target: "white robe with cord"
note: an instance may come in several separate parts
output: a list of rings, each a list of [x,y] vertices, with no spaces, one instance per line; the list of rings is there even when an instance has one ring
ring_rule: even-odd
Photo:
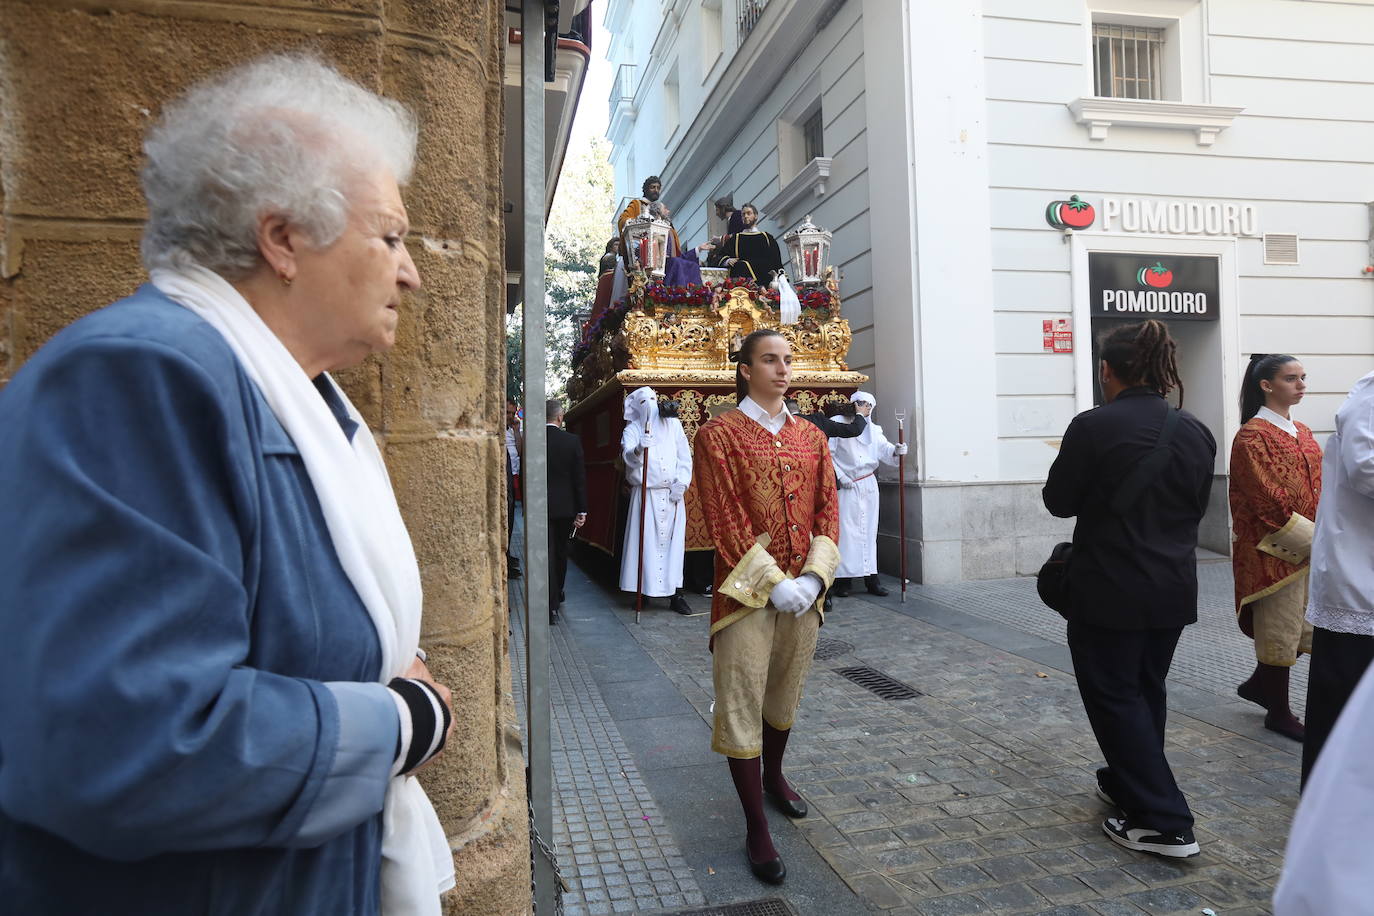
[[[644,532],[645,558],[643,573],[643,594],[650,597],[674,596],[683,583],[686,513],[685,499],[673,504],[670,487],[676,482],[684,492],[691,480],[692,468],[691,450],[679,419],[654,416],[651,421],[653,441],[649,451],[649,470],[647,500],[647,518]],[[643,458],[640,445],[643,435],[643,423],[626,423],[622,438],[622,456],[631,490],[621,567],[620,589],[635,593],[639,563],[642,472]]]
[[[863,433],[856,437],[844,439],[832,438],[830,444],[833,463],[839,485],[838,494],[841,561],[835,577],[863,577],[878,573],[876,544],[879,512],[879,490],[875,474],[880,462],[897,467],[896,446],[887,440],[880,427],[870,419]],[[847,422],[849,418],[837,417],[840,422]]]

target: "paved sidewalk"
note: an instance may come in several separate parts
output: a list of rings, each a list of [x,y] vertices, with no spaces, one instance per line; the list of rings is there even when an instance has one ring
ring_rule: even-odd
[[[1033,584],[969,583],[941,595],[960,610],[911,592],[904,606],[890,599],[841,598],[823,630],[815,662],[790,747],[790,775],[814,812],[798,824],[831,867],[870,907],[900,914],[1029,913],[1077,914],[1200,913],[1205,906],[1227,914],[1266,913],[1297,793],[1298,746],[1262,730],[1259,711],[1217,691],[1233,687],[1229,674],[1208,676],[1204,648],[1181,653],[1182,668],[1196,670],[1195,684],[1175,683],[1168,743],[1169,757],[1198,818],[1202,857],[1176,863],[1119,849],[1102,836],[1099,822],[1110,813],[1091,795],[1094,769],[1102,763],[1080,704],[1063,643],[1063,625],[1042,607],[1032,633],[994,621],[996,611]],[[711,682],[703,619],[656,614],[630,630],[704,721],[709,721]],[[922,692],[915,700],[887,701],[835,673],[835,668],[868,665]]]
[[[601,914],[638,912],[703,904],[705,899],[622,737],[565,626],[551,627],[552,755],[556,801],[553,844],[568,889],[563,896],[567,916],[597,916]],[[525,643],[523,595],[519,580],[511,582],[512,680],[521,727],[525,726]]]

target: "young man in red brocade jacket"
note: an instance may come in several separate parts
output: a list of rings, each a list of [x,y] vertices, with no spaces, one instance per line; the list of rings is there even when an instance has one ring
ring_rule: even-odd
[[[782,403],[791,378],[791,351],[785,337],[767,328],[748,335],[739,351],[736,381],[739,406],[701,426],[695,438],[694,474],[706,520],[717,553],[711,628],[715,697],[712,749],[725,755],[747,820],[747,859],[754,875],[770,883],[781,883],[787,871],[772,842],[763,808],[764,796],[789,817],[805,817],[808,808],[782,775],[782,759],[822,619],[822,600],[839,562],[837,489],[827,439],[815,425],[793,418]]]

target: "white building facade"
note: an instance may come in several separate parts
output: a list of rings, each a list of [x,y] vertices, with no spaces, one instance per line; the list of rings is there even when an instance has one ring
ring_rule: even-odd
[[[832,261],[841,271],[845,313],[855,333],[849,366],[871,376],[879,423],[892,432],[894,410],[907,409],[916,443],[907,482],[907,551],[911,578],[930,583],[1032,574],[1072,526],[1045,513],[1039,493],[1069,419],[1095,402],[1094,333],[1123,320],[1165,319],[1179,344],[1186,407],[1207,423],[1219,443],[1213,504],[1202,530],[1203,547],[1230,552],[1225,479],[1242,372],[1252,352],[1293,352],[1307,366],[1310,393],[1294,414],[1324,437],[1347,388],[1374,366],[1374,276],[1369,202],[1374,192],[1374,4],[1310,0],[611,0],[606,14],[615,78],[609,127],[618,190],[634,196],[644,176],[659,174],[683,242],[689,246],[720,232],[709,203],[722,194],[760,206],[763,227],[780,235],[808,215],[835,234]],[[886,484],[880,552],[886,572],[897,568],[896,480]]]

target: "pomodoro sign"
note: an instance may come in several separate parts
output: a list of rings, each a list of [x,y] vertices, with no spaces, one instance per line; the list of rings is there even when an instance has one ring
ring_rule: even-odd
[[[1226,236],[1259,236],[1258,210],[1255,205],[1209,201],[1103,197],[1102,202],[1102,230],[1109,232],[1115,231],[1166,234]]]
[[[1219,263],[1217,257],[1089,252],[1089,283],[1093,318],[1182,320],[1197,321],[1217,320],[1219,305]]]

